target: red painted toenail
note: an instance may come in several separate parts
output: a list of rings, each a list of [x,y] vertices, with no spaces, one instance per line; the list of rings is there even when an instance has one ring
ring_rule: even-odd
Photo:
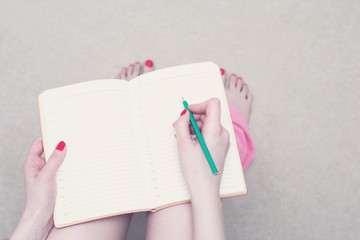
[[[231,76],[233,76],[237,77],[237,75],[235,74],[231,74]]]
[[[220,69],[221,75],[224,75],[225,74],[225,70],[221,68]]]
[[[136,62],[135,64],[140,64],[140,62]]]
[[[147,60],[145,63],[145,65],[149,67],[153,67],[153,61],[151,60]]]
[[[238,80],[243,80],[243,78],[241,77],[237,77],[240,79]]]

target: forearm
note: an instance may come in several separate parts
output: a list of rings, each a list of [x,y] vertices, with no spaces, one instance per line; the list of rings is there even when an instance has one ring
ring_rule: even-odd
[[[219,191],[210,191],[196,192],[191,194],[192,208],[193,213],[194,233],[194,240],[202,239],[206,239],[208,240],[215,239],[217,240],[226,239],[224,218],[223,214],[222,203],[220,197]]]
[[[46,239],[49,233],[53,227],[53,223],[51,219],[45,219],[43,218],[39,215],[35,213],[31,213],[27,211],[24,211],[24,212],[15,230],[15,231],[10,239],[13,240],[20,240],[24,239],[35,240]]]

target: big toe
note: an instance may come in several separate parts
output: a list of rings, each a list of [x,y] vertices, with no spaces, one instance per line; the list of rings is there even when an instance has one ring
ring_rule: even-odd
[[[220,67],[220,71],[222,78],[224,86],[225,87],[227,87],[227,75],[225,69],[221,68]]]
[[[153,61],[149,59],[150,60],[145,61],[144,67],[143,69],[143,73],[147,73],[153,71],[154,69],[154,65]]]

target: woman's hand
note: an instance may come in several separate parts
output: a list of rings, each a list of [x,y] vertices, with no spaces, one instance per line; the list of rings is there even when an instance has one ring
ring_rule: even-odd
[[[210,240],[214,239],[218,240],[222,239],[226,239],[224,218],[220,196],[220,184],[224,166],[225,159],[230,145],[229,138],[229,134],[226,129],[221,126],[220,119],[220,101],[216,97],[202,103],[187,106],[193,114],[201,131],[206,144],[217,168],[220,174],[213,175],[199,142],[191,138],[191,134],[195,134],[190,124],[190,115],[188,111],[183,115],[173,124],[176,130],[176,135],[178,146],[180,162],[183,174],[186,180],[190,192],[193,217],[194,231],[194,239],[205,239]]]
[[[56,184],[55,180],[56,172],[58,168],[64,160],[66,153],[66,147],[64,142],[60,142],[50,157],[47,162],[42,158],[43,148],[42,138],[40,137],[33,142],[24,166],[26,197],[26,202],[24,211],[20,221],[11,239],[45,239],[53,226],[53,218],[52,218],[56,195]]]
[[[220,122],[220,101],[216,98],[212,98],[200,104],[193,104],[188,106],[189,110],[193,113],[194,117],[197,122],[210,153],[219,172],[219,175],[213,175],[203,151],[197,139],[192,140],[191,135],[195,133],[190,123],[190,115],[188,111],[177,119],[173,124],[176,130],[176,135],[178,146],[180,162],[184,176],[186,180],[191,196],[192,194],[204,191],[211,191],[218,194],[226,156],[230,145],[229,138],[229,134],[227,130],[223,128]]]

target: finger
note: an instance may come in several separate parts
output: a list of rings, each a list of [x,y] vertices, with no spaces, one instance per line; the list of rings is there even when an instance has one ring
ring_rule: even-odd
[[[39,138],[36,138],[33,142],[29,152],[29,155],[41,157],[41,155],[43,152],[43,148],[42,137],[37,137]]]
[[[31,147],[30,148],[29,153],[24,164],[24,172],[25,180],[30,180],[34,178],[43,167],[45,165],[45,161],[41,157],[43,150],[42,138],[38,136],[38,138],[34,140]]]
[[[41,174],[47,178],[51,178],[50,179],[54,178],[57,170],[64,160],[66,155],[67,149],[65,142],[61,141],[59,143],[54,151],[41,171],[40,175]]]
[[[209,126],[219,128],[220,126],[220,100],[217,98],[212,98],[200,104],[193,104],[188,106],[189,110],[193,113],[198,114],[205,114],[206,116],[206,120],[205,118],[204,124],[209,124]]]
[[[207,117],[203,114],[193,114],[195,120],[200,130],[201,131],[203,124],[203,123],[206,118]],[[192,126],[191,122],[189,120],[189,126],[190,132],[191,134],[195,134],[194,129]]]
[[[200,131],[202,130],[203,123],[201,122],[203,121],[197,121],[197,124]],[[193,128],[191,124],[190,124],[189,128],[190,126],[190,134],[195,134],[194,128]]]
[[[204,122],[206,118],[206,115],[202,114],[193,114],[194,118],[196,121],[200,121]]]
[[[185,108],[181,115],[173,124],[173,125],[176,131],[176,136],[178,144],[179,149],[180,149],[191,143],[192,141],[190,134],[189,125],[190,119],[190,115],[189,113]]]

